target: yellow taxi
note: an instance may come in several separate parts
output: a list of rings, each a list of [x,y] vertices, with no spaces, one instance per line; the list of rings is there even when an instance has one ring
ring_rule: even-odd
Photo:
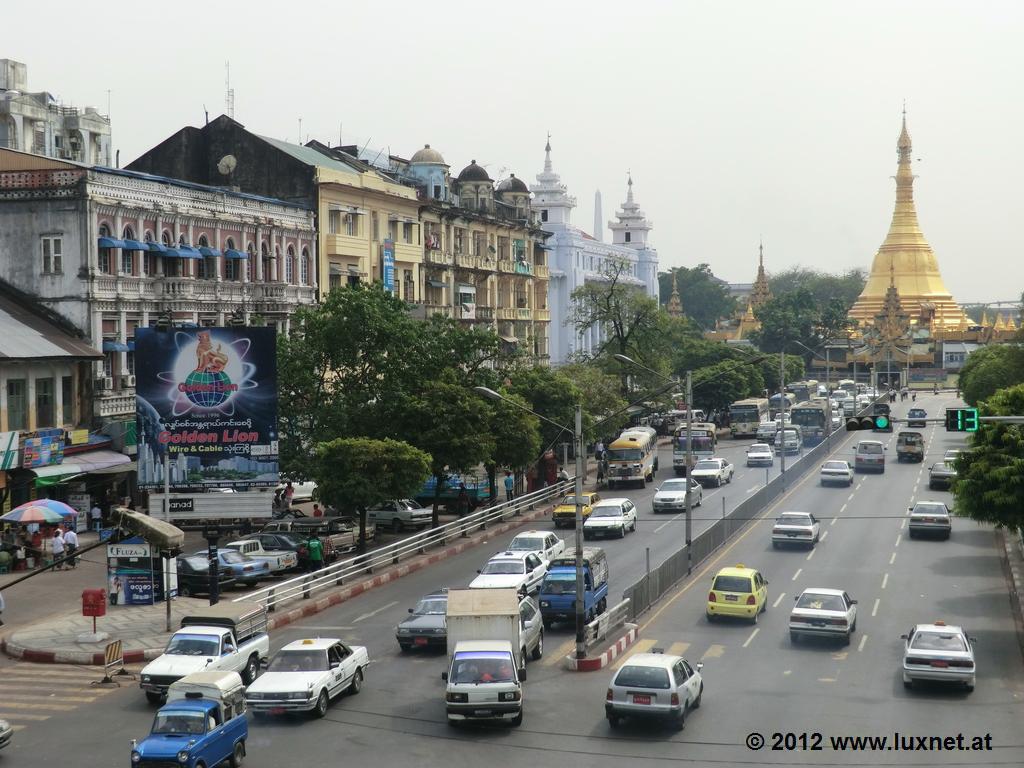
[[[712,621],[721,616],[747,618],[752,624],[757,622],[759,614],[767,609],[767,581],[760,572],[741,564],[719,570],[715,577],[708,595],[706,612],[708,620]]]
[[[574,527],[576,510],[576,494],[567,494],[556,506],[552,514],[552,518],[556,528],[567,527]],[[595,492],[583,492],[580,497],[583,503],[582,516],[584,521],[589,517],[592,511],[592,506],[600,500],[599,494]]]

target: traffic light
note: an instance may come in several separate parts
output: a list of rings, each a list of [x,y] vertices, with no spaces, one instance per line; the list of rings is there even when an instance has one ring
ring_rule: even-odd
[[[946,410],[946,430],[956,432],[977,432],[979,427],[978,409],[974,408],[950,408]]]
[[[847,431],[871,430],[878,431],[890,431],[892,427],[889,416],[885,414],[878,414],[873,416],[856,417],[848,419],[846,426]]]

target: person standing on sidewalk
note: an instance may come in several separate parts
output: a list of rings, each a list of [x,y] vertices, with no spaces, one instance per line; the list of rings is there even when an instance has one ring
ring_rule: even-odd
[[[60,525],[55,529],[51,543],[52,552],[54,563],[64,558],[65,547],[62,531]],[[55,570],[63,570],[63,564],[59,564],[55,566]]]
[[[90,517],[93,530],[98,532],[102,527],[102,511],[97,501],[94,499],[90,512]]]
[[[309,561],[309,572],[319,571],[323,566],[323,545],[317,536],[311,536],[307,543],[307,549]]]
[[[507,470],[504,480],[504,484],[506,495],[506,500],[511,502],[514,498],[514,485],[515,481],[511,472]]]
[[[75,554],[79,545],[77,534],[73,528],[69,525],[68,529],[64,535],[63,540],[67,554],[69,558],[67,562],[68,567],[72,569],[76,568],[77,564],[77,560]]]

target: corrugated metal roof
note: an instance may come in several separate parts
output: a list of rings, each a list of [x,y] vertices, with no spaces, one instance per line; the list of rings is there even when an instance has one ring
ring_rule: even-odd
[[[36,312],[0,293],[0,359],[101,359],[103,354],[45,318],[41,312]]]
[[[351,166],[343,162],[334,159],[312,148],[293,144],[266,136],[257,136],[261,139],[277,149],[289,155],[307,165],[323,167],[357,176],[359,172]]]

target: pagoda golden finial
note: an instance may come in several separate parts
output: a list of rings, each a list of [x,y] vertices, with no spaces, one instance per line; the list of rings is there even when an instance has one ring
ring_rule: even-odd
[[[983,311],[980,323],[981,327],[989,327],[990,323],[989,318],[987,313],[987,309],[983,309]]]
[[[1006,328],[1005,322],[1003,316],[1001,312],[997,313],[995,322],[993,328],[997,331],[1004,331]]]
[[[1008,331],[1014,331],[1019,330],[1013,316],[1012,312],[1008,314],[1006,320],[1005,329]]]
[[[681,298],[678,289],[677,280],[678,270],[674,269],[672,271],[673,288],[672,293],[666,307],[668,314],[673,317],[681,317],[683,313],[682,309]]]

